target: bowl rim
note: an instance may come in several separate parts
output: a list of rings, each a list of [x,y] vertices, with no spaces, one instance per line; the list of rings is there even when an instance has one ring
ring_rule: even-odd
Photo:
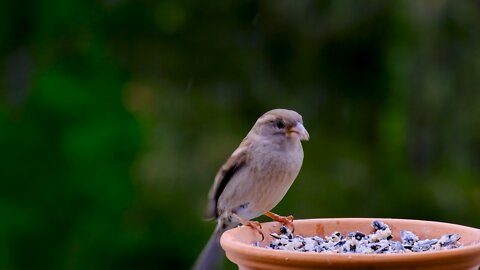
[[[327,263],[373,263],[398,263],[407,262],[413,260],[417,262],[424,261],[430,261],[437,260],[439,263],[445,259],[451,260],[453,259],[460,260],[465,257],[478,256],[480,262],[480,229],[457,224],[435,221],[411,219],[387,218],[316,218],[312,219],[302,219],[294,220],[294,224],[305,223],[316,223],[337,221],[338,222],[347,222],[380,220],[388,224],[391,222],[405,222],[442,225],[469,231],[478,235],[479,241],[473,244],[470,244],[454,249],[419,252],[392,254],[365,254],[343,253],[328,253],[306,252],[279,250],[268,249],[264,247],[260,247],[240,241],[235,237],[235,233],[241,230],[252,230],[243,226],[226,231],[221,238],[221,246],[227,253],[232,252],[241,257],[250,257],[251,260],[260,261],[282,260],[292,263],[298,262]],[[261,224],[269,226],[279,223],[275,222],[267,222]]]

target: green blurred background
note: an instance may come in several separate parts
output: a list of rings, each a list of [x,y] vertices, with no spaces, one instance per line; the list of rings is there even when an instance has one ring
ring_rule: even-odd
[[[304,145],[305,159],[301,173],[287,195],[273,211],[299,218],[328,217],[391,217],[436,220],[480,227],[480,5],[478,1],[226,1],[40,0],[28,1],[0,1],[0,82],[0,269],[189,269],[215,225],[202,219],[207,194],[217,170],[246,134],[258,116],[272,108],[291,108],[302,114],[312,139]]]

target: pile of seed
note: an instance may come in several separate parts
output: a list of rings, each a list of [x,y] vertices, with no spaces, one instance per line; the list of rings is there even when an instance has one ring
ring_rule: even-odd
[[[372,221],[373,233],[367,234],[357,231],[343,235],[339,232],[335,232],[330,235],[323,238],[319,236],[305,237],[298,235],[294,236],[290,230],[285,226],[281,226],[280,230],[280,234],[272,233],[273,240],[266,248],[278,250],[286,250],[306,252],[313,252],[348,253],[371,254],[405,253],[416,252],[421,252],[433,250],[453,249],[462,246],[457,242],[460,238],[460,234],[447,234],[442,236],[438,239],[430,239],[420,240],[419,237],[410,231],[403,230],[399,233],[401,241],[393,241],[392,233],[388,225],[378,220]]]

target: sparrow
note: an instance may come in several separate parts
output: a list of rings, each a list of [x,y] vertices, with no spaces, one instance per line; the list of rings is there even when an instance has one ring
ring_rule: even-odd
[[[293,226],[293,216],[285,217],[269,212],[280,202],[296,178],[302,165],[304,155],[301,140],[309,140],[309,135],[303,124],[302,116],[295,111],[283,109],[275,109],[267,112],[260,117],[240,144],[220,169],[217,174],[208,196],[209,200],[207,218],[216,219],[217,225],[207,244],[198,258],[193,268],[195,270],[209,270],[218,268],[223,256],[219,241],[222,233],[241,224],[256,229],[263,236],[260,223],[250,220],[264,214],[274,220]]]

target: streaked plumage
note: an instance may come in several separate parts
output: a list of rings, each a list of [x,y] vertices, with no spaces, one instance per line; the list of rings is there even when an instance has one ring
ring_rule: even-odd
[[[249,220],[267,212],[277,205],[284,196],[299,173],[303,160],[303,149],[300,140],[308,140],[309,136],[303,125],[302,117],[294,111],[282,109],[276,109],[267,112],[259,118],[245,138],[217,173],[214,183],[209,193],[208,217],[217,219],[218,224],[212,237],[194,266],[194,270],[214,269],[215,261],[213,254],[220,254],[218,240],[223,232],[240,224],[241,220]]]

